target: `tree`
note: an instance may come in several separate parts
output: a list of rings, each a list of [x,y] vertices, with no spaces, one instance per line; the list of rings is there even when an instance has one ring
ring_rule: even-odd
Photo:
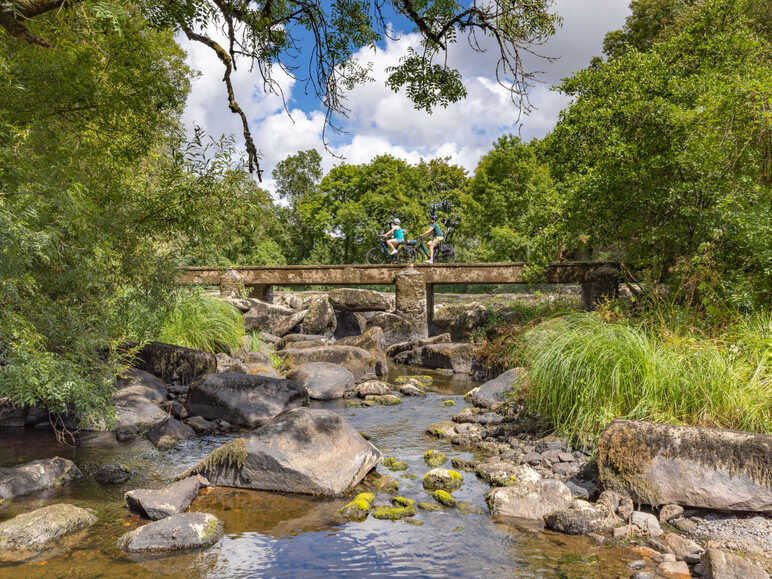
[[[770,246],[772,215],[772,159],[769,96],[772,92],[769,37],[756,2],[745,0],[705,0],[676,14],[677,27],[664,30],[646,53],[635,48],[598,66],[583,70],[564,82],[561,89],[572,97],[574,103],[561,113],[559,124],[546,141],[553,172],[566,192],[566,220],[573,237],[586,236],[593,246],[616,250],[635,267],[647,272],[655,280],[670,278],[691,297],[699,297],[708,306],[718,298],[728,299],[738,306],[750,307],[755,303],[769,303],[772,284],[772,250]]]
[[[248,120],[240,106],[231,82],[231,75],[240,61],[245,60],[258,71],[266,91],[282,94],[273,70],[278,69],[307,83],[327,110],[326,125],[333,121],[333,115],[346,114],[345,91],[369,80],[368,68],[351,58],[362,47],[373,47],[390,33],[384,16],[385,3],[381,0],[338,0],[322,3],[305,0],[146,0],[130,4],[142,9],[150,21],[161,29],[183,32],[191,41],[202,43],[213,51],[223,64],[229,109],[241,119],[249,169],[262,175],[258,165],[259,155],[253,141]],[[466,96],[461,74],[448,64],[448,48],[459,40],[467,41],[473,49],[483,51],[488,39],[499,55],[495,71],[498,81],[509,90],[514,102],[528,109],[526,90],[533,75],[523,68],[521,52],[541,43],[554,33],[559,17],[550,11],[551,0],[494,0],[488,3],[467,5],[447,0],[393,0],[391,8],[414,25],[421,39],[403,61],[392,70],[387,84],[394,90],[404,89],[417,106],[428,111],[435,105],[445,106]],[[38,21],[66,15],[82,4],[109,15],[111,3],[83,0],[11,0],[0,3],[0,26],[10,36],[45,48],[54,31],[41,29]],[[227,39],[225,45],[219,43],[212,32],[219,28]]]

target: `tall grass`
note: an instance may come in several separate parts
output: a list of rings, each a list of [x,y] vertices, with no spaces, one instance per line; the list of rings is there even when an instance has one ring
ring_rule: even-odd
[[[181,295],[177,303],[164,320],[158,338],[162,342],[217,353],[221,352],[230,353],[240,347],[245,333],[242,315],[236,308],[224,301],[198,293],[186,293]]]
[[[744,319],[720,339],[697,337],[686,332],[645,329],[623,321],[605,322],[597,314],[584,313],[570,315],[543,323],[526,333],[523,355],[530,369],[527,403],[530,410],[549,417],[557,431],[586,443],[592,442],[609,421],[618,417],[766,432],[772,430],[772,379],[770,372],[772,333],[772,317],[767,313]]]

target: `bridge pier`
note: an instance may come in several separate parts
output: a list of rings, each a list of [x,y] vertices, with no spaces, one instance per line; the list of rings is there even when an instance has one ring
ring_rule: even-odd
[[[427,287],[425,275],[412,266],[400,272],[395,276],[395,312],[403,317],[412,326],[415,338],[427,338],[429,333],[427,309]]]
[[[581,284],[582,290],[582,307],[586,310],[594,310],[599,303],[607,299],[613,299],[618,296],[619,276],[619,269],[606,266],[587,271]]]
[[[250,297],[255,298],[268,303],[273,303],[274,295],[273,289],[273,285],[265,284],[251,286],[250,290]]]

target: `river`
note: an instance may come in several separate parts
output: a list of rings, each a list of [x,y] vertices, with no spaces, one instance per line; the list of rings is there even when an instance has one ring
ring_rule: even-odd
[[[203,490],[190,509],[214,514],[224,521],[226,537],[206,551],[159,557],[130,558],[115,547],[118,536],[146,522],[126,509],[122,493],[133,488],[156,488],[233,436],[206,436],[183,442],[169,452],[159,452],[147,440],[118,444],[111,435],[86,439],[78,449],[58,446],[47,431],[0,431],[0,465],[7,466],[57,455],[72,459],[87,474],[103,463],[123,463],[133,470],[132,478],[122,486],[100,486],[90,476],[48,494],[16,499],[0,508],[0,520],[53,503],[66,502],[96,510],[100,522],[88,530],[67,538],[58,548],[23,564],[0,564],[0,577],[88,577],[111,578],[139,577],[224,578],[276,577],[300,578],[331,577],[614,577],[628,575],[627,562],[638,557],[630,551],[599,546],[590,540],[492,521],[483,498],[489,487],[470,473],[463,473],[464,484],[453,496],[468,503],[466,510],[446,509],[440,512],[419,511],[411,522],[369,519],[364,522],[336,523],[335,511],[347,501],[311,498],[306,496],[222,488]],[[462,395],[476,384],[471,381],[437,375],[426,397],[404,397],[400,406],[345,409],[343,400],[313,404],[340,412],[360,431],[367,434],[383,454],[408,463],[410,469],[392,474],[400,483],[400,495],[420,501],[432,500],[422,488],[421,478],[428,469],[422,455],[434,447],[451,457],[472,458],[469,454],[423,434],[430,423],[448,419],[466,406]],[[388,504],[388,495],[377,496],[376,504]],[[456,406],[443,406],[442,401],[453,399]]]

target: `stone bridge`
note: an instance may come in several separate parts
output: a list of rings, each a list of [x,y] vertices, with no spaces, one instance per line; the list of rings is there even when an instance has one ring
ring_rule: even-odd
[[[395,284],[396,311],[411,320],[419,334],[428,334],[434,307],[433,288],[435,284],[524,284],[525,263],[453,263],[453,264],[413,265],[405,264],[371,265],[349,264],[342,265],[242,266],[229,268],[195,267],[181,268],[177,280],[184,284],[220,286],[221,293],[226,295],[235,293],[242,287],[252,288],[251,296],[267,301],[272,301],[272,286],[296,286],[311,285],[344,286]],[[527,282],[567,284],[580,284],[582,288],[582,305],[591,310],[597,302],[605,297],[617,296],[620,268],[617,262],[561,262],[548,265],[539,279]]]

